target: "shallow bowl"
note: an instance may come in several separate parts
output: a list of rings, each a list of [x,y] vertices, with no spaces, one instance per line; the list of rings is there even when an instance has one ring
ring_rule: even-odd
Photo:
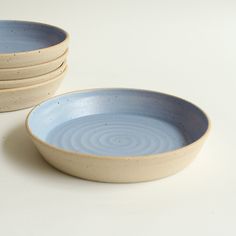
[[[64,62],[61,66],[53,71],[46,74],[30,78],[25,79],[11,80],[0,80],[0,90],[3,89],[17,88],[34,85],[37,84],[47,81],[56,77],[60,75],[65,70],[66,66],[66,62]]]
[[[34,108],[29,115],[26,121],[27,130],[36,146],[45,159],[54,167],[68,174],[86,179],[105,182],[136,182],[153,180],[174,174],[184,168],[192,161],[203,145],[209,129],[209,121],[204,112],[194,105],[177,97],[151,91],[128,89],[95,89],[93,90],[74,92],[55,97],[44,102]]]
[[[50,80],[34,85],[24,87],[8,89],[4,89],[0,90],[0,112],[12,111],[31,107],[36,105],[52,96],[56,91],[64,77],[65,76],[66,70],[58,76]]]
[[[65,31],[57,27],[50,25],[41,23],[33,22],[22,21],[0,20],[0,68],[9,68],[22,67],[40,64],[51,61],[57,58],[65,52],[67,48],[68,44],[68,40],[69,36]]]
[[[68,49],[64,54],[59,56],[59,57],[54,60],[40,64],[32,66],[22,67],[16,68],[12,68],[0,69],[0,81],[13,80],[25,79],[29,78],[43,75],[53,71],[61,66],[62,64],[66,59],[68,54]]]

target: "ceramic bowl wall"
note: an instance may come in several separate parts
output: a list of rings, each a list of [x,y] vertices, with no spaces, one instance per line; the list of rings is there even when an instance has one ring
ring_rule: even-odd
[[[11,80],[4,80],[6,81],[0,80],[0,89],[21,88],[19,87],[22,87],[29,86],[41,83],[47,81],[56,77],[60,75],[65,70],[66,66],[66,62],[60,66],[60,67],[53,71],[43,75],[35,77],[25,79]]]
[[[30,78],[46,74],[60,67],[64,61],[65,61],[68,54],[68,51],[67,51],[62,55],[61,55],[57,58],[54,60],[40,64],[32,66],[23,67],[6,69],[0,69],[0,80],[4,80],[2,81],[9,80],[13,80]]]
[[[0,90],[0,112],[12,111],[30,107],[36,105],[44,100],[45,100],[53,95],[56,91],[64,77],[66,72],[66,69],[65,71],[55,78],[45,82],[30,86],[17,88],[13,89],[6,89]]]
[[[63,30],[54,26],[49,25],[41,23],[20,21],[14,21],[2,20],[0,23],[0,68],[10,68],[23,67],[41,64],[47,62],[54,60],[62,55],[66,50],[68,46],[68,34]]]
[[[28,132],[39,151],[49,163],[58,169],[68,174],[91,180],[107,182],[135,182],[153,180],[174,174],[190,164],[202,146],[208,133],[209,127],[209,122],[205,113],[194,105],[182,99],[168,95],[150,91],[127,89],[96,89],[92,90],[76,92],[63,95],[53,98],[37,106],[29,115],[26,122]]]

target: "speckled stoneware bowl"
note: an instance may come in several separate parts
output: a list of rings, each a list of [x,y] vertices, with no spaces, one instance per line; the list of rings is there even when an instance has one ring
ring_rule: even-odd
[[[194,158],[202,146],[207,136],[209,129],[209,121],[205,113],[193,104],[176,97],[156,92],[130,89],[95,89],[70,93],[55,97],[44,102],[34,108],[29,115],[26,121],[27,130],[36,146],[43,156],[51,165],[68,174],[86,179],[105,182],[136,182],[153,180],[174,174],[188,165]]]
[[[0,90],[3,89],[17,88],[34,85],[37,84],[47,81],[54,78],[58,76],[65,70],[66,66],[66,62],[65,62],[58,68],[53,71],[43,75],[35,77],[25,79],[11,80],[0,80]]]
[[[68,49],[65,53],[54,60],[40,64],[32,66],[23,67],[15,68],[10,68],[0,69],[0,81],[25,79],[34,77],[46,74],[58,68],[66,60],[68,53]]]
[[[68,34],[63,30],[59,28],[54,26],[41,23],[21,21],[17,21],[1,20],[0,23],[0,68],[12,68],[30,66],[39,64],[47,62],[54,60],[60,56],[66,51],[68,44]]]
[[[17,110],[31,107],[36,105],[52,96],[56,91],[64,77],[66,72],[66,70],[64,70],[60,75],[56,77],[45,82],[40,83],[33,85],[24,87],[8,89],[4,89],[0,90],[0,112],[13,111]]]

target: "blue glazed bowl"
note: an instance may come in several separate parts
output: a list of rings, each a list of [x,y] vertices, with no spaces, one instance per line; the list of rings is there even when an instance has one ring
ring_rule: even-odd
[[[50,25],[34,22],[18,21],[0,20],[0,68],[14,68],[21,67],[30,66],[47,62],[51,61],[57,58],[63,54],[66,50],[68,45],[68,34],[63,30],[57,27]]]
[[[200,149],[207,135],[209,128],[209,121],[204,112],[189,102],[173,96],[151,91],[128,89],[95,89],[70,93],[55,97],[35,107],[29,115],[26,122],[27,129],[35,145],[49,163],[62,171],[72,175],[87,179],[108,182],[133,182],[146,181],[161,178],[175,173],[182,169],[190,163]]]

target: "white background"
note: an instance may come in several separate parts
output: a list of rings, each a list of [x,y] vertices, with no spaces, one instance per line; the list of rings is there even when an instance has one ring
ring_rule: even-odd
[[[82,235],[80,236],[153,235],[208,236],[236,235],[236,156],[235,151],[236,89],[236,3],[232,0],[179,1],[122,0],[116,1],[94,0],[74,1],[24,0],[18,1],[0,1],[0,18],[5,19],[18,19],[39,21],[57,25],[68,31],[71,37],[70,43],[69,72],[58,93],[97,87],[130,87],[155,90],[180,96],[198,105],[207,112],[212,122],[212,130],[208,140],[198,157],[188,168],[174,176],[153,182],[137,184],[108,184],[91,182],[71,177],[61,173],[49,166],[41,157],[34,147],[25,131],[24,120],[30,109],[14,112],[0,114],[0,236]]]

